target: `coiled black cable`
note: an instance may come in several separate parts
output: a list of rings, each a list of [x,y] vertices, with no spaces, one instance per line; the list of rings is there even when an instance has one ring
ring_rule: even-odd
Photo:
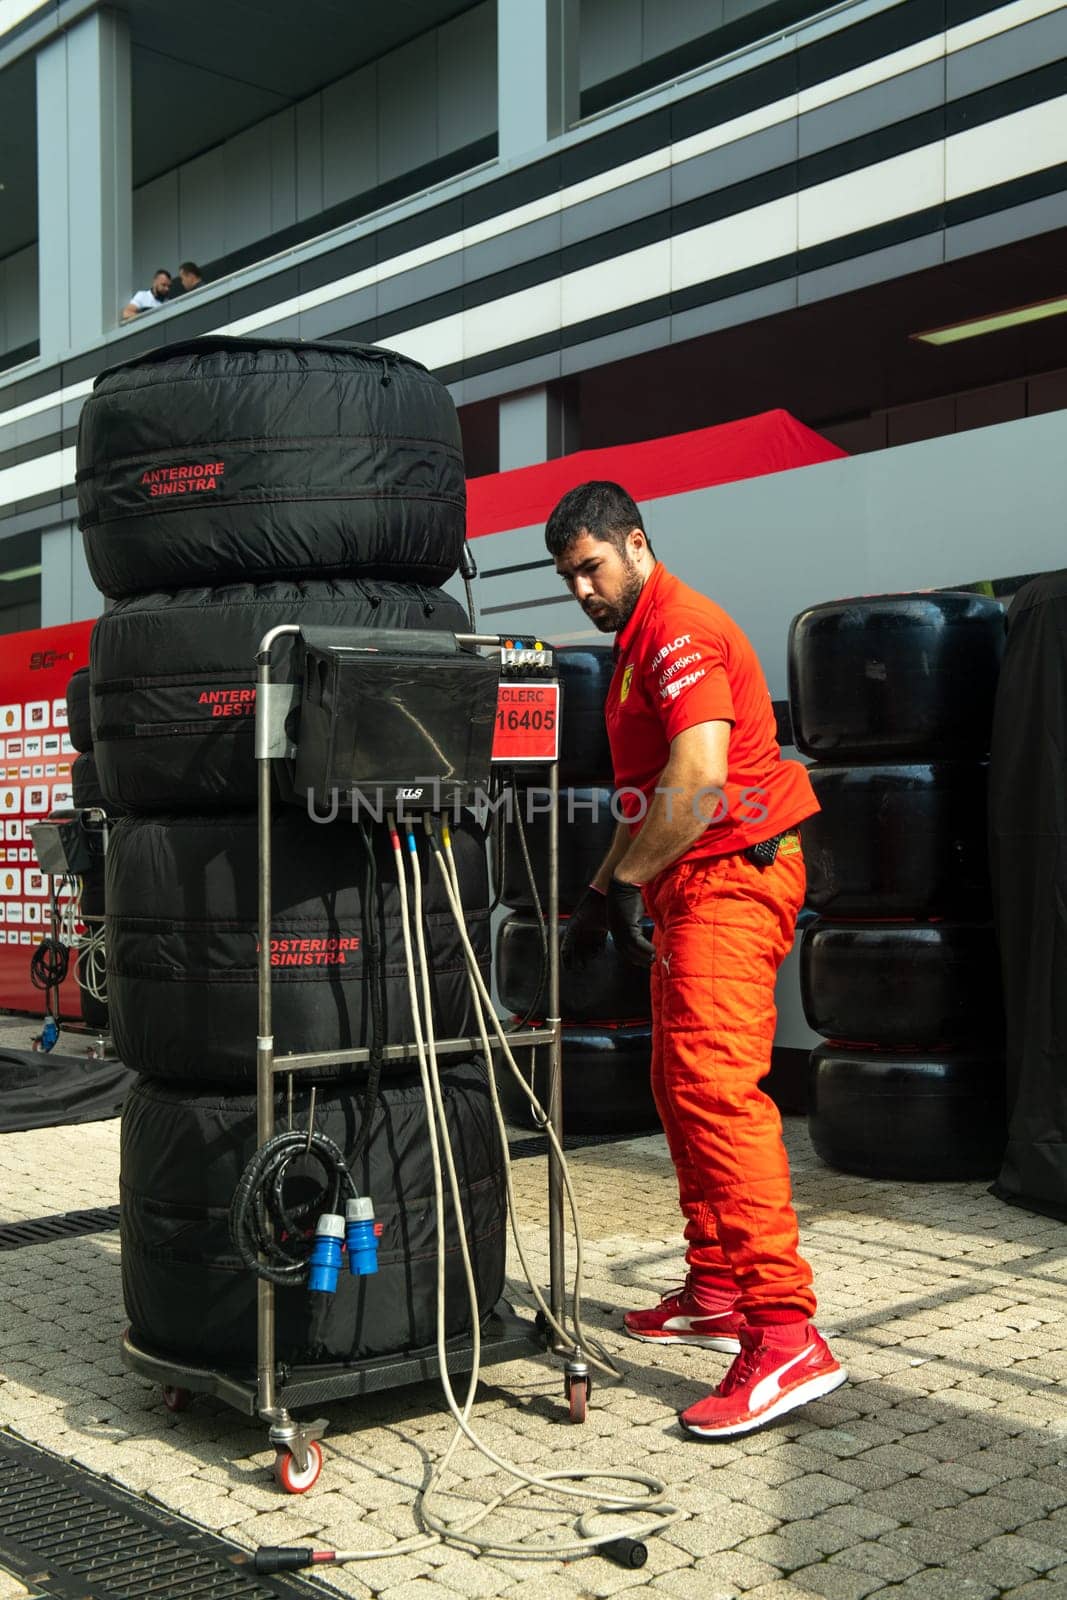
[[[67,976],[69,965],[69,950],[65,944],[46,935],[32,953],[30,968],[31,982],[39,989],[46,991],[59,987]]]
[[[307,1218],[342,1210],[341,1201],[357,1197],[342,1151],[326,1134],[293,1128],[273,1137],[255,1153],[241,1176],[231,1204],[229,1219],[230,1235],[244,1265],[259,1276],[283,1287],[304,1282],[314,1241],[314,1226],[307,1228]],[[284,1190],[290,1166],[295,1160],[315,1160],[325,1181],[314,1199],[294,1206],[286,1202]]]
[[[378,872],[372,837],[363,823],[358,824],[366,859],[363,899],[363,927],[369,980],[371,1020],[368,1069],[360,1129],[347,1162],[340,1148],[324,1134],[297,1129],[278,1134],[258,1150],[244,1170],[231,1203],[229,1223],[231,1237],[245,1267],[277,1285],[292,1286],[306,1280],[310,1255],[314,1244],[314,1222],[322,1212],[343,1212],[342,1199],[356,1198],[359,1193],[348,1168],[363,1154],[369,1140],[384,1062],[384,965],[378,917]],[[292,1162],[300,1157],[314,1157],[325,1180],[314,1199],[293,1207],[285,1199],[285,1186]]]

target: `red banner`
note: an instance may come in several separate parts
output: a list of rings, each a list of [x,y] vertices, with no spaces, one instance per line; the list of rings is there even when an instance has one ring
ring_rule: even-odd
[[[838,458],[847,453],[781,409],[738,420],[671,436],[622,445],[586,450],[527,467],[468,480],[468,538],[475,538],[501,531],[543,524],[560,497],[583,480],[620,481],[639,503],[668,496]]]
[[[0,1008],[43,1015],[45,995],[30,982],[31,953],[50,927],[49,881],[38,866],[26,826],[56,809],[71,807],[71,764],[75,753],[67,732],[66,689],[72,673],[87,664],[92,620],[0,637],[0,934]],[[68,1018],[81,1015],[77,987],[71,974],[62,988],[62,1012]]]

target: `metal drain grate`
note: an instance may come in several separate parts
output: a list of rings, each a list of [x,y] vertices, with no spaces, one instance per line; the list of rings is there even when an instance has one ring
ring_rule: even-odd
[[[249,1554],[28,1445],[0,1439],[0,1562],[33,1592],[74,1600],[290,1600],[321,1600],[322,1591],[292,1579],[256,1576],[251,1570]]]
[[[119,1206],[86,1209],[4,1225],[0,1225],[0,1251],[12,1250],[34,1245],[50,1243],[65,1238],[116,1230],[119,1226]]]

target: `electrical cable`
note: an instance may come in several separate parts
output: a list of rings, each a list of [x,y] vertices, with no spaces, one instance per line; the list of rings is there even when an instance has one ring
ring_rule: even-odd
[[[231,1203],[229,1218],[230,1235],[244,1265],[258,1276],[283,1287],[301,1282],[307,1275],[313,1241],[304,1221],[311,1215],[339,1211],[341,1198],[355,1198],[357,1193],[342,1151],[325,1134],[312,1130],[291,1129],[274,1136],[256,1151],[240,1178]],[[321,1191],[313,1199],[293,1207],[284,1198],[284,1186],[291,1161],[314,1159],[326,1179]]]
[[[288,1129],[258,1149],[243,1171],[232,1200],[229,1217],[230,1234],[244,1265],[261,1277],[282,1287],[302,1283],[308,1275],[313,1243],[305,1219],[320,1212],[339,1213],[341,1198],[354,1199],[359,1195],[350,1170],[369,1143],[384,1061],[383,962],[376,907],[378,876],[373,843],[363,823],[358,826],[366,857],[363,926],[369,976],[371,1022],[368,1069],[358,1136],[347,1158],[325,1134]],[[293,1209],[285,1199],[285,1186],[291,1163],[299,1157],[314,1157],[326,1181],[315,1198]],[[322,1332],[317,1324],[325,1314],[326,1296],[321,1296],[316,1305],[317,1320],[309,1341],[314,1350]]]
[[[609,1378],[618,1381],[622,1376],[599,1344],[584,1329],[581,1318],[581,1293],[584,1276],[584,1246],[578,1209],[564,1152],[549,1116],[522,1074],[494,1009],[466,929],[459,891],[459,882],[448,826],[443,827],[444,859],[429,818],[426,825],[438,866],[446,880],[445,888],[465,953],[480,1034],[490,1068],[490,1086],[505,1163],[506,1183],[511,1183],[511,1167],[508,1155],[507,1131],[492,1069],[492,1057],[485,1028],[485,1015],[491,1016],[504,1059],[531,1104],[536,1125],[542,1129],[558,1162],[574,1230],[576,1258],[572,1319],[575,1334],[569,1333],[554,1317],[537,1286],[525,1258],[513,1192],[509,1190],[509,1205],[516,1248],[527,1282],[544,1319],[562,1341],[576,1353],[580,1353]]]
[[[434,1186],[437,1245],[437,1352],[443,1391],[457,1427],[447,1448],[418,1494],[417,1513],[431,1531],[382,1551],[270,1551],[271,1557],[302,1558],[289,1564],[348,1563],[417,1551],[442,1541],[480,1553],[515,1558],[553,1560],[594,1552],[601,1547],[629,1546],[676,1521],[683,1513],[664,1499],[667,1487],[657,1478],[631,1471],[562,1470],[539,1474],[529,1473],[495,1453],[473,1430],[469,1421],[479,1378],[481,1352],[480,1309],[437,1063],[425,938],[422,926],[422,885],[417,845],[410,825],[407,832],[407,853],[413,881],[412,911],[425,1017],[420,1012],[403,858],[394,818],[389,817],[390,837],[400,885],[401,915],[417,1056],[425,1099]],[[576,1524],[577,1539],[532,1543],[493,1539],[471,1532],[500,1506],[527,1487],[594,1504],[581,1513]],[[471,1313],[473,1362],[462,1407],[456,1399],[447,1365],[444,1185],[443,1150]],[[432,1509],[432,1497],[443,1492],[440,1483],[463,1437],[517,1482],[467,1517],[450,1523]],[[463,920],[454,857],[447,861],[430,827],[426,828],[465,947],[469,972],[477,974],[478,988],[471,987],[484,1048],[489,1049],[481,1000],[489,1000]],[[641,1525],[596,1532],[592,1520],[606,1516],[643,1517]],[[490,1068],[490,1087],[505,1153],[510,1208],[514,1214],[514,1198],[506,1152],[506,1134]],[[589,1479],[604,1486],[621,1482],[647,1491],[640,1496],[581,1486]],[[577,1227],[576,1205],[568,1174],[565,1187]],[[450,836],[446,827],[443,838],[450,853]],[[544,1117],[551,1141],[555,1134]],[[520,1259],[530,1275],[520,1246]]]
[[[68,947],[57,937],[46,934],[35,948],[31,957],[30,968],[31,981],[35,987],[46,992],[57,990],[68,974],[70,956]]]
[[[384,1063],[384,993],[385,981],[381,934],[377,918],[377,895],[378,873],[373,841],[365,824],[361,821],[358,826],[366,857],[366,871],[363,920],[363,929],[369,976],[371,1023],[368,1069],[360,1130],[348,1159],[352,1167],[370,1141],[374,1109],[378,1096]]]
[[[521,812],[518,786],[512,781],[511,793],[515,801],[514,820],[531,896],[531,900],[538,927],[541,962],[539,975],[530,1004],[523,1017],[512,1025],[514,1031],[521,1031],[529,1025],[536,1012],[548,978],[549,958],[548,931],[538,891]],[[532,1064],[529,1091],[533,1093],[533,1068]]]
[[[103,919],[92,918],[81,916],[81,920],[90,933],[76,937],[74,945],[74,970],[76,981],[94,1000],[104,1005],[108,1004],[106,954],[106,927]],[[94,929],[93,923],[100,923]]]
[[[488,909],[490,915],[498,909],[502,902],[506,861],[506,836],[504,824],[498,817],[498,808],[501,795],[514,794],[514,785],[501,778],[495,770],[490,775],[490,817],[488,830],[491,852],[491,869],[495,890]],[[507,805],[506,797],[503,803]]]

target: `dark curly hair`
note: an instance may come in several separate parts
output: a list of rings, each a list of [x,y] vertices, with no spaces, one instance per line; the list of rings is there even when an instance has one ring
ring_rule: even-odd
[[[619,484],[609,481],[589,481],[575,487],[562,497],[549,516],[545,530],[546,547],[554,558],[558,558],[585,532],[595,539],[611,543],[620,553],[624,553],[626,536],[634,527],[645,531],[640,510],[628,492]]]

